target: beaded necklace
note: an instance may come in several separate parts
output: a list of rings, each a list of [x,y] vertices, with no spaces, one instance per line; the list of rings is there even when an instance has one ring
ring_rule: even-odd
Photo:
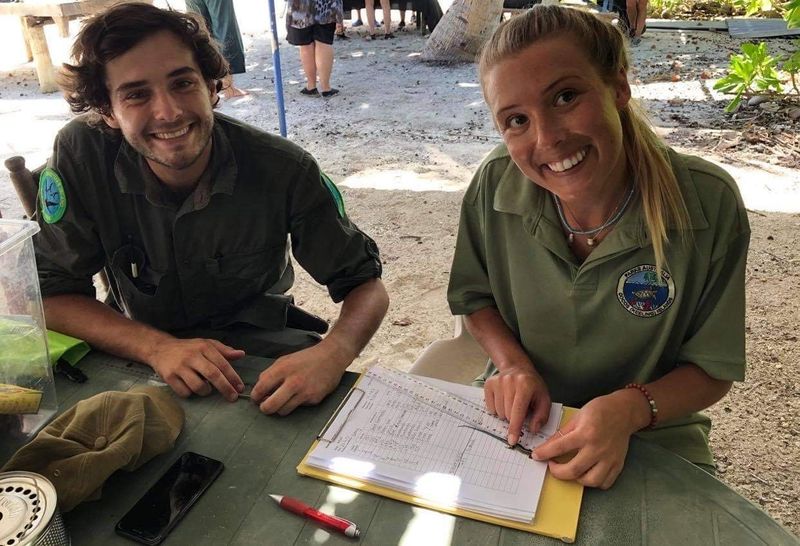
[[[597,236],[606,229],[616,223],[624,213],[628,206],[634,193],[635,185],[631,184],[628,192],[625,198],[618,204],[616,208],[605,221],[598,227],[585,230],[581,228],[577,229],[572,227],[566,219],[560,199],[553,193],[551,193],[560,221],[565,229],[569,232],[568,241],[570,245],[574,242],[574,235],[581,235],[587,236],[587,245],[591,247],[595,245]]]

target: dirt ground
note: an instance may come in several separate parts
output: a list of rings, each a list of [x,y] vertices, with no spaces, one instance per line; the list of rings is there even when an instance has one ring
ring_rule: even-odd
[[[352,39],[335,43],[334,85],[342,94],[329,100],[300,96],[303,80],[296,49],[281,42],[289,138],[308,149],[342,189],[349,215],[376,240],[382,251],[384,277],[392,302],[386,321],[352,369],[361,370],[378,362],[407,371],[424,347],[436,339],[452,336],[453,321],[444,300],[462,195],[475,167],[499,140],[482,101],[474,65],[428,66],[417,60],[426,38],[416,32],[398,32],[395,40],[365,40],[363,29],[347,29]],[[721,33],[648,32],[640,45],[632,49],[634,93],[642,102],[662,136],[676,149],[704,156],[726,166],[738,180],[750,214],[753,231],[747,276],[747,379],[709,411],[713,419],[712,446],[719,463],[719,477],[795,533],[800,535],[800,379],[800,314],[796,309],[800,287],[800,148],[798,122],[788,121],[787,108],[770,102],[744,109],[732,117],[722,113],[726,100],[710,88],[740,44]],[[22,154],[34,165],[46,160],[55,131],[71,116],[59,96],[39,94],[32,68],[19,54],[0,60],[0,156]],[[236,3],[247,49],[247,74],[237,76],[237,85],[250,91],[247,97],[224,102],[220,110],[269,131],[278,131],[271,51],[262,11],[250,12],[243,2]],[[324,290],[301,273],[294,293],[301,304],[331,320],[337,311]],[[5,218],[22,216],[4,171],[0,176],[0,207]],[[63,60],[69,41],[53,37],[54,58]],[[14,51],[15,29],[4,27],[4,51]],[[771,50],[788,49],[788,41],[769,40]]]

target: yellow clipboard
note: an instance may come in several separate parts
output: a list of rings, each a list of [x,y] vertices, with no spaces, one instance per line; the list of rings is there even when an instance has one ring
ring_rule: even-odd
[[[307,464],[307,459],[319,442],[315,441],[297,467],[297,473],[354,489],[372,493],[415,505],[463,517],[551,537],[570,543],[575,541],[579,516],[583,493],[583,486],[575,481],[568,482],[556,479],[548,471],[544,481],[538,506],[533,520],[529,523],[506,519],[457,508],[442,505],[402,492],[347,476],[336,474],[330,471],[318,469]],[[577,409],[564,407],[561,422],[562,427],[577,413]],[[359,379],[353,387],[358,387]]]

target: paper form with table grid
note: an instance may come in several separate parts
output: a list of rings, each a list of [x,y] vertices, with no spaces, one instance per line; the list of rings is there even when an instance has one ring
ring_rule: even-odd
[[[367,375],[361,381],[328,427],[306,461],[311,466],[356,478],[401,491],[437,503],[516,520],[529,522],[533,519],[547,468],[545,463],[532,460],[525,454],[507,448],[505,442],[464,426],[464,422],[418,400]],[[424,378],[418,378],[464,399],[483,405],[483,389]],[[545,437],[554,433],[561,418],[561,404],[553,404],[548,425],[544,427]]]

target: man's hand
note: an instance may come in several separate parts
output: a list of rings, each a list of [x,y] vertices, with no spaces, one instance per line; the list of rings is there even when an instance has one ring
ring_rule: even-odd
[[[258,404],[262,413],[287,415],[298,406],[317,404],[338,385],[346,369],[358,355],[378,327],[388,307],[388,296],[379,278],[371,279],[352,289],[344,298],[339,317],[329,334],[317,345],[279,358],[261,374],[251,393],[251,399]]]
[[[575,480],[586,486],[607,489],[611,487],[622,470],[629,444],[630,437],[637,429],[637,425],[632,425],[631,406],[625,397],[630,393],[618,392],[592,399],[580,411],[563,429],[534,451],[532,457],[538,460],[549,460],[549,469],[556,478],[564,480]],[[572,459],[564,463],[555,462],[554,458],[573,451],[577,452]]]
[[[501,418],[509,421],[508,443],[513,446],[518,442],[522,432],[522,427],[529,409],[533,412],[528,428],[535,433],[548,421],[551,404],[549,392],[541,376],[535,371],[531,365],[521,365],[517,367],[508,367],[486,380],[484,387],[485,402],[488,410]]]
[[[156,345],[146,361],[179,396],[188,397],[193,393],[203,396],[211,394],[213,385],[228,401],[235,401],[244,387],[242,380],[230,364],[230,360],[235,360],[245,356],[245,352],[230,347],[216,340],[208,339],[181,339],[171,338]]]
[[[353,359],[340,354],[331,348],[326,339],[314,346],[279,358],[268,368],[261,373],[258,380],[251,393],[251,399],[258,404],[261,411],[266,414],[278,414],[284,417],[300,405],[314,405],[319,403],[337,387],[346,368]]]

